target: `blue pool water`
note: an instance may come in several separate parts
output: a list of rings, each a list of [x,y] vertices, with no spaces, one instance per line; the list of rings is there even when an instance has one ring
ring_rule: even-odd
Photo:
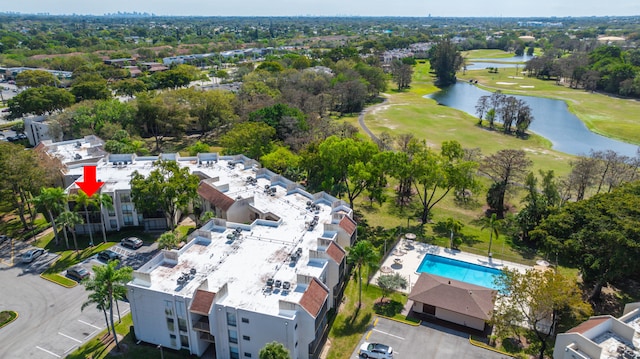
[[[418,268],[417,272],[422,273],[427,273],[436,275],[493,289],[498,289],[494,282],[494,277],[500,274],[500,270],[460,261],[430,254],[427,254]]]

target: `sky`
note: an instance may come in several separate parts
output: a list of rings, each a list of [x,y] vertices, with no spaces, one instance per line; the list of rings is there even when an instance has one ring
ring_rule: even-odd
[[[640,15],[640,0],[634,0],[458,0],[454,1],[438,0],[242,0],[238,1],[220,0],[0,0],[0,12],[47,13],[54,15],[63,14],[81,14],[102,15],[106,13],[127,12],[144,12],[161,15],[187,16],[191,15],[208,16],[396,16],[481,17],[544,17],[617,16]]]

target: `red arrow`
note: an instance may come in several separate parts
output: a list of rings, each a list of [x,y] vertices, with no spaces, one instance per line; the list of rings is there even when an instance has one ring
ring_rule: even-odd
[[[84,182],[76,181],[76,184],[90,197],[103,186],[104,182],[96,182],[96,166],[84,166]]]

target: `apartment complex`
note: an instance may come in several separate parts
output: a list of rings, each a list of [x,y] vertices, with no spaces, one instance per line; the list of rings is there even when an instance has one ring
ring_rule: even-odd
[[[219,157],[209,153],[197,160],[193,172],[206,177],[201,183],[198,192],[208,207],[216,213],[216,218],[194,232],[187,244],[178,250],[163,251],[135,272],[134,278],[128,285],[128,296],[131,306],[136,337],[141,340],[174,349],[188,349],[192,354],[201,355],[212,345],[218,358],[257,358],[260,350],[271,341],[283,343],[294,358],[317,358],[328,331],[327,311],[337,306],[344,284],[346,269],[346,247],[352,244],[356,236],[356,225],[352,218],[352,211],[344,202],[324,193],[312,194],[306,192],[298,185],[270,171],[257,167],[253,161],[243,157]]]
[[[619,319],[609,315],[597,316],[593,317],[565,333],[557,334],[553,355],[553,359],[605,359],[614,358],[633,359],[640,358],[640,311],[640,302],[626,304],[622,315]]]
[[[88,137],[83,139],[56,143],[44,142],[38,147],[64,164],[64,181],[68,194],[79,191],[75,181],[83,181],[84,165],[96,166],[96,179],[104,183],[100,191],[113,199],[113,209],[102,208],[91,213],[92,231],[100,231],[103,222],[108,232],[131,226],[143,226],[147,229],[166,228],[166,218],[146,218],[137,211],[131,197],[130,178],[135,171],[147,177],[155,168],[154,163],[159,160],[174,161],[200,178],[198,193],[204,209],[215,213],[215,218],[191,234],[188,243],[179,249],[164,250],[134,272],[134,277],[127,287],[137,339],[171,349],[184,349],[200,357],[206,350],[215,351],[217,358],[257,358],[260,350],[269,342],[276,341],[283,343],[294,358],[317,358],[328,333],[327,312],[337,306],[344,288],[347,269],[345,248],[353,244],[357,235],[352,209],[344,202],[323,192],[312,194],[296,183],[259,166],[257,162],[244,156],[220,156],[212,152],[183,158],[179,154],[139,157],[133,154],[107,154],[102,149],[102,143],[98,138]],[[88,230],[88,223],[76,227],[81,232]]]

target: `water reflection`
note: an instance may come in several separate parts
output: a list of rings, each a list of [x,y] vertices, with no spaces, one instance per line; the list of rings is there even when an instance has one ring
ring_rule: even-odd
[[[612,150],[627,156],[635,157],[638,146],[602,136],[589,131],[582,121],[569,111],[564,101],[528,96],[514,96],[523,100],[531,107],[534,120],[529,130],[549,139],[552,143],[552,149],[575,155],[586,155],[591,150],[599,151]],[[434,94],[426,96],[435,100],[440,104],[461,110],[476,116],[475,106],[479,97],[492,94],[469,83],[460,82]]]

